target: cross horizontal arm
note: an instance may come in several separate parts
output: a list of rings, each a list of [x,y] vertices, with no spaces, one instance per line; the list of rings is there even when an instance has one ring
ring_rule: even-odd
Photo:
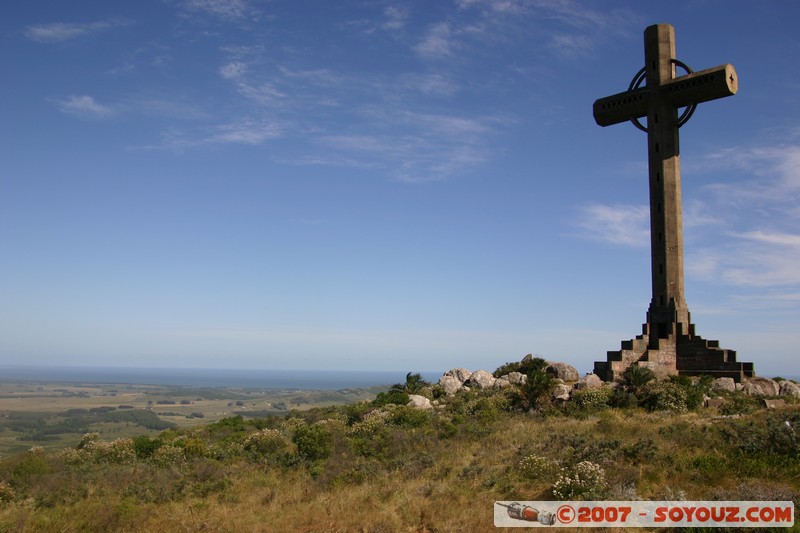
[[[683,107],[733,95],[738,91],[738,77],[733,65],[725,64],[670,80],[658,88],[658,92],[666,97],[675,108]],[[601,126],[607,126],[646,116],[652,91],[647,87],[632,91],[628,91],[596,100],[593,106],[593,112],[596,123]]]
[[[697,104],[734,95],[738,90],[738,77],[734,68],[731,64],[726,64],[676,78],[666,83],[662,87],[673,106],[677,108],[684,107],[691,104]]]

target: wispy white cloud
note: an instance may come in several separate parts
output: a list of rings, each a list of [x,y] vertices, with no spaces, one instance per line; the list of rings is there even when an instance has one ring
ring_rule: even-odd
[[[234,80],[240,78],[244,75],[247,70],[247,67],[245,63],[239,61],[235,61],[226,64],[219,68],[219,72],[220,76],[225,79],[230,80]]]
[[[636,247],[648,247],[650,243],[649,226],[649,210],[648,206],[626,205],[607,205],[595,203],[579,207],[579,214],[575,224],[584,231],[584,237],[617,245]]]
[[[194,103],[188,98],[181,98],[177,95],[170,93],[163,93],[156,91],[144,91],[119,96],[110,103],[100,103],[94,97],[86,95],[74,95],[61,99],[54,99],[50,100],[62,112],[83,119],[103,119],[115,116],[119,117],[142,116],[189,121],[208,120],[213,119],[213,114],[206,109]]]
[[[762,230],[728,234],[726,239],[713,247],[692,253],[687,255],[687,273],[697,278],[708,282],[725,284],[741,288],[756,287],[760,288],[779,287],[787,288],[800,286],[800,270],[797,266],[800,262],[800,234]]]
[[[115,110],[108,106],[98,103],[93,97],[86,95],[77,96],[73,95],[61,100],[55,102],[60,111],[80,118],[89,119],[107,118],[115,114]]]
[[[683,215],[682,219],[684,229],[703,228],[711,226],[720,226],[725,224],[725,220],[719,214],[717,210],[705,202],[697,200],[693,200],[685,203],[682,207]]]
[[[599,44],[615,36],[630,37],[637,34],[642,22],[631,10],[595,8],[593,4],[582,3],[571,0],[458,0],[459,9],[456,15],[452,15],[445,21],[432,24],[416,45],[415,50],[423,59],[451,59],[459,52],[471,53],[487,44],[504,43],[530,35],[533,31],[538,36],[542,49],[563,58],[574,58],[587,55]]]
[[[400,85],[408,90],[421,93],[427,95],[439,95],[450,96],[456,93],[460,90],[459,84],[451,78],[439,73],[432,73],[424,74],[410,73],[401,76],[400,81]]]
[[[723,284],[732,288],[734,295],[752,288],[790,288],[800,286],[800,238],[794,222],[800,214],[797,206],[800,201],[800,145],[781,144],[772,146],[739,147],[715,151],[687,164],[691,173],[723,172],[727,181],[706,186],[702,199],[684,203],[684,227],[693,245],[686,248],[685,265],[687,277],[713,284]],[[645,247],[649,245],[648,207],[640,207],[594,204],[581,207],[578,225],[591,237],[620,245]]]
[[[280,126],[277,123],[248,119],[222,125],[215,127],[216,131],[210,136],[203,140],[204,143],[215,144],[223,143],[227,144],[229,143],[253,145],[257,145],[269,140],[281,136],[282,131]]]
[[[217,146],[234,144],[254,146],[282,136],[284,128],[280,123],[272,121],[244,118],[221,124],[203,128],[185,129],[171,128],[162,133],[162,138],[160,144],[141,147],[141,149],[154,150],[171,150],[179,152],[200,147]]]
[[[183,0],[180,4],[183,9],[189,12],[196,13],[206,13],[222,19],[234,20],[243,18],[253,12],[252,8],[246,0]]]
[[[385,21],[381,27],[385,30],[394,31],[403,29],[405,27],[409,14],[406,8],[395,6],[389,6],[384,9]]]
[[[383,134],[363,135],[338,135],[322,136],[317,141],[326,147],[359,155],[358,160],[389,173],[395,180],[410,183],[420,183],[445,180],[460,172],[466,171],[484,162],[489,156],[481,147],[455,141],[440,140],[434,135],[423,132],[415,132],[414,134],[396,135]]]
[[[429,114],[406,110],[388,110],[384,107],[365,107],[360,114],[370,120],[364,125],[369,129],[369,133],[320,135],[318,142],[327,147],[362,155],[374,166],[387,170],[395,180],[415,183],[445,180],[482,164],[490,157],[491,151],[486,140],[495,133],[492,124],[496,121],[494,117],[463,117],[441,114]],[[379,127],[390,123],[392,128]]]
[[[459,43],[452,30],[449,23],[443,22],[430,27],[426,34],[414,48],[417,53],[424,58],[429,59],[446,59],[454,55],[455,51],[459,47]]]
[[[26,37],[31,40],[44,43],[55,43],[62,42],[88,35],[97,33],[118,27],[132,24],[132,21],[125,19],[107,19],[105,20],[83,23],[71,23],[59,22],[28,26],[25,32]]]
[[[786,193],[794,195],[800,193],[800,144],[788,144],[782,143],[769,146],[729,147],[709,153],[692,167],[694,171],[705,172],[733,171],[761,178],[744,183],[738,181],[734,184],[718,184],[713,187],[735,197],[755,198],[760,197],[771,200],[786,199]]]
[[[796,248],[800,251],[800,235],[791,234],[776,232],[768,232],[760,230],[756,231],[751,231],[735,235],[738,237],[753,242],[779,246],[779,247]],[[800,269],[798,269],[798,276],[800,276]]]
[[[121,113],[136,115],[143,115],[153,117],[192,121],[209,120],[213,119],[213,114],[207,109],[192,102],[190,98],[182,99],[171,94],[161,94],[157,93],[150,93],[135,94],[122,98],[119,104],[114,107]]]
[[[555,55],[565,58],[572,58],[586,55],[594,49],[595,42],[590,36],[581,34],[558,34],[553,36],[548,44],[548,46]]]

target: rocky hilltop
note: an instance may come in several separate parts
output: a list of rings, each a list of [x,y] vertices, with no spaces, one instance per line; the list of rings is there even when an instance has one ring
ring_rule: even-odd
[[[461,367],[450,369],[441,376],[436,385],[445,396],[451,396],[472,390],[501,389],[511,386],[522,387],[528,382],[528,374],[513,370],[503,373],[502,368],[528,367],[535,358],[529,353],[518,363],[508,363],[493,373],[486,370],[471,371]],[[571,400],[575,391],[598,389],[605,390],[609,395],[622,385],[622,381],[605,382],[594,373],[587,373],[582,378],[576,368],[569,364],[561,362],[544,361],[541,370],[553,380],[549,391],[550,399],[555,402],[567,402]],[[721,377],[710,381],[709,393],[729,393],[742,392],[747,395],[761,398],[800,397],[800,384],[787,380],[758,377],[747,378],[741,384],[728,377]],[[428,398],[432,394],[411,394],[409,405],[422,409],[434,408],[439,402]],[[703,402],[705,406],[718,407],[725,401],[722,397],[704,393]],[[700,382],[700,377],[686,378],[696,383]],[[782,404],[771,403],[770,407]]]

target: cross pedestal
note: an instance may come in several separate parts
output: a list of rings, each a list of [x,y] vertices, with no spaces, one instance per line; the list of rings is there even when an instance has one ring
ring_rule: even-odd
[[[679,129],[691,116],[697,104],[735,94],[738,88],[738,78],[732,65],[728,64],[697,72],[693,71],[676,59],[674,28],[666,23],[648,27],[644,32],[645,66],[634,78],[627,91],[597,100],[592,108],[597,125],[604,126],[630,121],[647,133],[650,201],[652,296],[642,334],[629,341],[623,341],[620,350],[607,352],[607,361],[595,362],[594,373],[606,380],[618,379],[627,368],[634,364],[651,368],[657,376],[710,374],[716,377],[733,377],[737,382],[754,375],[753,364],[736,362],[736,351],[720,348],[718,342],[703,339],[696,334],[684,296],[684,284]],[[680,67],[688,73],[676,78],[676,67]],[[638,119],[645,117],[648,121],[645,128]]]

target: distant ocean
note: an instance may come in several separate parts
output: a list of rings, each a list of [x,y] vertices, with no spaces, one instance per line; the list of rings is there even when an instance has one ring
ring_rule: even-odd
[[[173,368],[125,368],[103,367],[46,367],[0,366],[0,382],[9,380],[51,382],[168,385],[190,387],[219,387],[318,390],[335,390],[347,388],[361,388],[405,382],[406,373],[399,371],[346,371],[300,370],[233,369]],[[423,378],[435,382],[441,376],[441,372],[421,372]]]
[[[405,381],[406,373],[401,371],[357,371],[301,370],[233,369],[175,368],[129,368],[107,367],[48,367],[0,366],[0,381],[28,381],[51,382],[165,385],[187,387],[217,387],[314,390],[337,390],[347,388],[364,388],[374,386],[387,386]],[[423,378],[433,383],[437,382],[442,372],[421,372]],[[783,375],[787,379],[800,380],[799,375]]]

